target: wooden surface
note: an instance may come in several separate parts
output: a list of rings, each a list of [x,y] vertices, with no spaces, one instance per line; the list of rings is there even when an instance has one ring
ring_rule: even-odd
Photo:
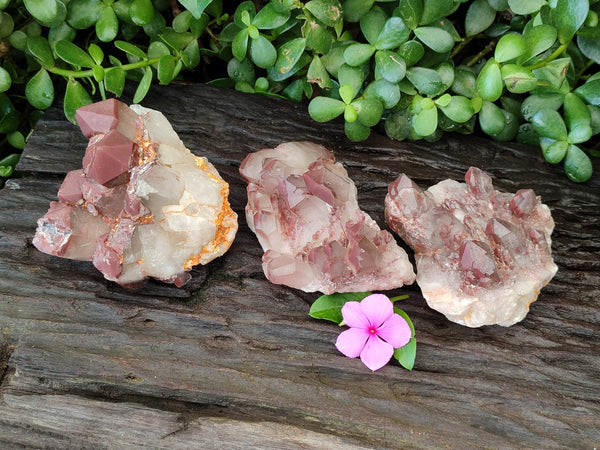
[[[346,140],[339,124],[316,124],[306,115],[305,106],[204,86],[173,86],[156,88],[142,104],[163,111],[188,147],[211,160],[231,186],[231,204],[240,216],[240,231],[226,256],[193,271],[193,279],[181,289],[153,282],[135,292],[106,281],[92,265],[40,254],[31,244],[37,218],[45,213],[66,171],[80,167],[86,140],[55,108],[48,111],[30,139],[19,167],[26,175],[8,182],[0,194],[0,448],[442,448],[600,448],[600,183],[598,174],[586,185],[571,184],[558,168],[544,163],[537,148],[496,143],[472,137],[451,136],[435,144],[395,142],[379,135],[357,144]],[[556,224],[552,247],[559,272],[541,294],[524,321],[509,328],[494,326],[471,329],[454,324],[427,307],[416,284],[390,293],[411,295],[402,305],[416,324],[418,343],[417,361],[412,373],[393,363],[373,374],[357,360],[343,357],[333,346],[340,329],[333,324],[308,318],[309,305],[318,296],[271,284],[262,275],[260,246],[244,221],[245,184],[238,172],[239,162],[249,152],[288,140],[314,140],[332,149],[357,184],[360,205],[382,226],[386,187],[402,170],[424,187],[449,177],[461,180],[470,164],[490,172],[497,188],[510,191],[531,186],[551,208]]]

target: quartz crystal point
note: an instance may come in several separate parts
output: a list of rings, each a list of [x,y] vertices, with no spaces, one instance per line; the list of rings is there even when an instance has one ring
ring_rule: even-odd
[[[516,194],[504,193],[494,190],[490,177],[479,169],[472,167],[465,173],[466,184],[450,180],[443,181],[423,191],[405,175],[400,175],[389,187],[385,203],[386,218],[390,227],[415,250],[417,269],[417,281],[429,306],[443,313],[449,320],[471,327],[494,324],[509,326],[523,319],[542,288],[551,280],[557,270],[551,255],[551,235],[554,225],[549,209],[531,189],[519,190]]]
[[[161,112],[134,105],[129,107],[114,98],[80,108],[76,115],[80,128],[89,141],[81,169],[72,171],[67,174],[58,192],[58,202],[52,202],[48,213],[38,220],[38,227],[33,242],[39,250],[53,255],[80,260],[91,260],[106,278],[123,285],[133,286],[150,277],[181,286],[190,279],[189,271],[195,264],[205,264],[227,251],[237,231],[237,217],[228,204],[228,185],[206,158],[194,156],[184,145]]]
[[[390,289],[413,283],[416,276],[405,252],[389,232],[380,230],[376,223],[358,207],[356,188],[341,164],[336,162],[332,153],[323,147],[309,142],[289,142],[272,149],[264,149],[248,155],[241,164],[240,173],[248,181],[246,215],[248,225],[256,234],[264,252],[262,260],[265,275],[273,283],[282,284],[309,292],[320,291],[326,294]]]

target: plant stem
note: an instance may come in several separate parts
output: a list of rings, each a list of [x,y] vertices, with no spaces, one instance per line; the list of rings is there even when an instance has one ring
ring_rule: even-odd
[[[531,66],[527,66],[528,70],[533,70],[542,67],[546,65],[557,58],[559,56],[565,51],[569,44],[570,43],[567,43],[560,45],[552,54],[543,60],[539,61]]]
[[[55,67],[46,68],[49,72],[67,77],[78,78],[85,78],[93,76],[93,70],[91,69],[78,71],[74,71],[66,69]],[[158,63],[160,58],[154,58],[152,59],[147,59],[123,65],[110,67],[105,69],[105,72],[108,72],[118,67],[125,71],[132,70],[149,66]]]
[[[493,50],[498,40],[494,39],[484,48],[476,55],[470,60],[467,62],[466,66],[470,67],[474,65],[476,63],[484,56]]]
[[[391,296],[390,301],[393,303],[397,301],[402,300],[409,298],[409,295],[402,295],[398,296],[392,297]]]
[[[460,43],[455,46],[450,55],[450,59],[454,59],[463,48],[471,42],[474,38],[474,36],[469,36],[465,38],[460,42]]]

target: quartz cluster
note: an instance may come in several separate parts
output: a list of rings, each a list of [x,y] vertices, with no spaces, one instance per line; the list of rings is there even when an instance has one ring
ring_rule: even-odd
[[[265,275],[273,283],[286,285],[309,292],[318,291],[325,293],[379,290],[386,290],[413,283],[416,276],[406,254],[389,232],[381,230],[375,221],[358,208],[356,187],[341,164],[336,162],[332,152],[319,145],[308,142],[287,142],[273,149],[264,149],[248,155],[241,164],[240,173],[248,181],[246,215],[248,225],[255,233],[264,251],[262,260]]]
[[[542,288],[551,280],[557,270],[551,255],[551,235],[554,225],[549,209],[531,189],[520,190],[513,194],[496,191],[489,176],[479,169],[471,167],[465,175],[466,184],[447,179],[423,191],[405,175],[400,175],[389,187],[385,203],[386,218],[391,228],[414,249],[417,267],[417,281],[430,307],[439,311],[452,321],[471,327],[495,324],[509,326],[523,319]]]
[[[190,279],[189,271],[195,264],[205,264],[228,251],[237,230],[237,217],[228,204],[229,186],[206,158],[194,156],[185,146],[162,113],[135,104],[130,107],[114,98],[79,108],[76,117],[82,132],[89,140],[81,168],[67,174],[58,192],[58,202],[52,202],[49,210],[39,221],[33,243],[39,250],[53,255],[79,260],[91,260],[106,278],[122,285],[133,286],[150,277],[181,286]]]

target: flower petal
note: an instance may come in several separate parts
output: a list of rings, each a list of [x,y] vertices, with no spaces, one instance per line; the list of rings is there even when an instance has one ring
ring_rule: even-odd
[[[365,315],[368,319],[370,325],[376,328],[380,327],[393,313],[393,305],[387,296],[380,294],[373,294],[366,297],[361,301],[360,306]]]
[[[343,331],[338,337],[335,345],[338,350],[347,357],[354,358],[358,357],[362,352],[369,337],[368,331],[360,328],[350,328],[350,329]]]
[[[408,343],[412,335],[411,329],[406,320],[397,314],[393,314],[389,319],[385,321],[377,331],[377,335],[388,343],[394,348],[398,348],[402,347]]]
[[[360,359],[367,367],[373,371],[377,370],[387,364],[393,355],[394,351],[393,347],[376,336],[370,336],[363,350],[360,354]]]
[[[351,301],[344,304],[341,310],[343,318],[344,324],[350,327],[357,328],[367,329],[370,327],[370,323],[367,317],[363,311],[361,307],[361,303],[355,301]]]

